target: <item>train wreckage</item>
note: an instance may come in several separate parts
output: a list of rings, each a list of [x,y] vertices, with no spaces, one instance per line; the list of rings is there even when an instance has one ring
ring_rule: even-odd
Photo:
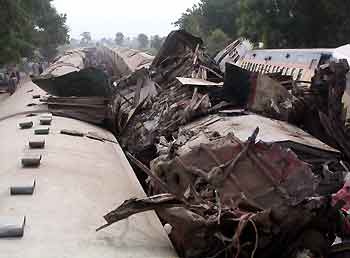
[[[202,40],[184,31],[174,31],[168,37],[156,57],[134,50],[121,48],[111,49],[104,47],[70,51],[60,58],[41,76],[32,81],[49,94],[39,99],[53,115],[67,117],[102,126],[113,132],[148,196],[135,196],[123,202],[114,210],[104,216],[105,222],[96,231],[109,231],[112,224],[135,216],[142,217],[147,210],[156,212],[180,257],[267,257],[342,257],[349,249],[345,241],[350,234],[350,221],[348,217],[350,206],[350,147],[347,114],[347,103],[349,66],[345,55],[337,56],[330,50],[251,50],[243,40],[236,40],[213,59],[206,55]],[[64,133],[79,137],[85,136],[84,132],[73,130]],[[109,140],[96,134],[85,135],[99,141]]]

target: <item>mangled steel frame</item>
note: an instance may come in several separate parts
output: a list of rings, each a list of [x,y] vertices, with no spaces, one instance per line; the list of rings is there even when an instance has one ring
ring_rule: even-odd
[[[108,75],[99,67],[100,61],[100,54],[96,48],[88,48],[69,51],[57,58],[51,66],[38,77],[33,79],[33,82],[51,95],[42,97],[41,101],[47,103],[50,110],[53,114],[58,115],[75,118],[92,123],[101,125],[105,123],[108,118],[108,106],[111,94],[111,88],[108,82]]]
[[[350,44],[345,45],[337,48],[305,49],[254,49],[252,44],[247,40],[240,38],[229,45],[218,54],[215,58],[223,72],[225,69],[226,63],[230,63],[249,71],[265,74],[266,73],[278,73],[290,76],[295,80],[305,84],[310,85],[312,79],[315,74],[315,70],[319,68],[319,67],[332,61],[345,59],[350,63]],[[348,72],[346,76],[346,89],[343,95],[342,100],[347,111],[349,110],[350,103],[350,99],[349,95],[350,91],[350,73]],[[350,112],[347,113],[347,118],[350,119]]]
[[[239,41],[225,49],[216,62],[206,55],[202,40],[183,31],[174,31],[168,37],[156,58],[135,50],[101,48],[89,53],[84,62],[86,66],[99,67],[109,79],[104,86],[95,83],[84,92],[74,91],[75,87],[59,90],[66,81],[74,82],[73,76],[84,77],[84,70],[61,76],[44,75],[41,79],[45,88],[50,89],[46,84],[53,84],[52,95],[46,100],[57,113],[91,122],[108,123],[124,149],[130,161],[146,181],[144,186],[149,188],[149,198],[127,200],[119,207],[105,216],[106,224],[99,231],[132,215],[150,210],[156,210],[161,218],[171,228],[170,237],[182,257],[294,257],[308,249],[316,258],[326,255],[336,235],[341,236],[350,231],[340,210],[348,196],[341,192],[333,201],[329,196],[339,190],[344,183],[344,175],[349,172],[346,161],[350,161],[350,151],[347,140],[349,136],[341,102],[345,91],[348,68],[347,62],[341,61],[319,66],[308,87],[299,87],[292,76],[276,72],[260,74],[229,64],[223,65],[224,60],[237,59],[248,46]],[[59,79],[62,85],[54,85]]]
[[[337,209],[328,208],[327,199],[312,199],[318,181],[307,164],[299,160],[293,152],[282,147],[277,144],[268,144],[256,141],[258,129],[249,138],[247,142],[242,142],[232,135],[215,139],[208,144],[202,144],[182,155],[166,156],[160,157],[152,163],[152,171],[158,180],[152,180],[154,192],[163,192],[157,181],[161,181],[169,189],[170,193],[166,195],[157,196],[144,200],[133,199],[128,201],[118,208],[104,217],[109,225],[134,214],[150,210],[156,210],[162,219],[173,227],[170,235],[177,249],[183,257],[223,257],[227,256],[242,257],[290,257],[297,249],[297,245],[301,248],[309,248],[315,252],[326,252],[326,247],[333,239],[335,232],[332,223],[328,222],[326,230],[323,224],[314,223],[318,218],[327,214],[333,221],[337,221]],[[303,246],[302,239],[307,238],[309,234],[319,234],[323,244],[319,246]],[[323,229],[328,233],[322,236]]]
[[[153,61],[149,69],[141,69],[126,78],[115,82],[115,98],[113,104],[113,116],[116,117],[116,132],[119,137],[121,144],[134,154],[138,154],[149,148],[162,135],[172,131],[180,125],[185,123],[200,113],[206,113],[209,108],[209,99],[207,94],[202,94],[201,88],[194,92],[192,87],[184,87],[176,77],[188,77],[206,80],[210,78],[220,79],[219,70],[215,65],[204,53],[201,40],[183,31],[175,31],[169,35],[158,55]],[[138,112],[141,108],[144,112]]]
[[[121,49],[112,49],[105,47],[93,48],[79,49],[66,52],[63,56],[58,57],[52,65],[41,75],[37,78],[34,78],[34,83],[52,95],[42,100],[48,103],[50,110],[57,115],[61,115],[78,119],[96,124],[112,127],[115,123],[112,114],[112,102],[114,94],[123,94],[118,90],[117,92],[111,83],[115,80],[125,78],[134,72],[139,70],[148,68],[153,59],[153,57],[135,50]],[[140,102],[146,97],[141,94],[138,97]],[[137,88],[143,86],[137,83]],[[137,82],[142,83],[143,81]]]
[[[341,100],[344,90],[348,68],[346,62],[334,63],[320,67],[309,90],[295,86],[293,78],[276,73],[262,75],[227,66],[223,75],[219,66],[204,54],[201,41],[181,31],[170,34],[162,49],[148,70],[141,75],[137,72],[117,83],[124,92],[130,91],[130,99],[119,95],[115,100],[117,108],[114,112],[117,122],[123,121],[118,135],[132,163],[148,176],[151,197],[144,199],[134,199],[127,201],[115,210],[105,216],[107,224],[103,228],[134,214],[155,209],[164,222],[172,228],[170,236],[182,257],[295,257],[306,250],[319,257],[326,255],[336,235],[341,236],[346,233],[345,223],[339,211],[344,202],[332,202],[328,196],[338,191],[344,183],[344,176],[348,170],[345,160],[349,160],[346,144],[341,143],[346,129],[341,115]],[[144,77],[154,83],[157,92],[140,102],[138,97],[141,86],[137,81]],[[310,109],[309,122],[305,121],[300,114],[305,113]],[[304,128],[306,132],[288,122]],[[135,75],[134,82],[128,82]],[[330,130],[338,130],[334,135]],[[254,111],[262,115],[250,113]],[[313,126],[310,121],[316,121]]]

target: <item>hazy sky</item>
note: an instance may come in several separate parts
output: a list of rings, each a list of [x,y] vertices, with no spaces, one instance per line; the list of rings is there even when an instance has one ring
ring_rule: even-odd
[[[192,7],[193,4],[198,2],[198,0],[107,0],[54,0],[52,4],[57,8],[58,12],[67,14],[68,18],[67,22],[71,30],[70,35],[74,38],[78,38],[81,33],[85,31],[89,31],[94,39],[106,38],[110,37],[114,38],[115,33],[120,31],[129,36],[135,36],[140,33],[144,33],[148,35],[153,35],[158,34],[165,37],[174,27],[172,23],[177,20],[186,9]]]

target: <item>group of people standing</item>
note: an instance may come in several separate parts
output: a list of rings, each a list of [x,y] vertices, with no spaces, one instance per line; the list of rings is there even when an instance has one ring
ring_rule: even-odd
[[[36,76],[37,76],[43,73],[44,68],[44,64],[42,63],[33,63],[32,66],[32,74]]]
[[[9,70],[5,73],[5,78],[3,79],[7,82],[8,86],[8,92],[11,94],[13,94],[15,91],[21,79],[21,76],[19,71],[17,70]]]
[[[16,90],[18,85],[23,78],[21,78],[21,74],[25,74],[28,76],[38,76],[43,73],[44,69],[48,66],[48,62],[42,62],[38,63],[34,62],[26,62],[23,64],[22,71],[23,73],[20,72],[17,65],[12,65],[7,67],[6,72],[5,72],[1,74],[0,72],[0,85],[7,86],[8,90],[7,91],[11,94],[13,94]]]

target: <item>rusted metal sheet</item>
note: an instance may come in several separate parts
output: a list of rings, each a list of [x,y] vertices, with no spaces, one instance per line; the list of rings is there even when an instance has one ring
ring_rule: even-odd
[[[303,82],[302,85],[310,85],[312,77],[315,75],[315,70],[323,64],[336,60],[345,59],[350,63],[350,44],[335,48],[313,49],[252,49],[251,45],[246,41],[242,39],[238,39],[228,46],[216,56],[215,60],[220,64],[222,71],[225,71],[225,63],[231,63],[252,72],[265,73],[279,73],[283,75],[287,75],[292,76],[295,80]],[[343,96],[343,102],[347,111],[350,111],[350,72],[347,75],[347,86]],[[350,119],[350,112],[347,112],[347,119]]]
[[[246,141],[249,137],[251,133],[257,126],[261,129],[257,139],[267,143],[286,142],[293,142],[314,148],[335,153],[339,153],[339,151],[329,146],[297,127],[282,121],[275,120],[254,114],[240,116],[228,117],[217,115],[211,115],[192,123],[187,124],[180,129],[185,132],[192,131],[193,138],[194,142],[191,146],[201,143],[205,143],[209,142],[210,137],[208,138],[212,133],[217,132],[219,135],[224,136],[232,133],[242,141]],[[187,148],[191,148],[189,145]]]
[[[125,64],[129,69],[130,73],[134,72],[143,68],[144,68],[148,69],[153,61],[155,57],[141,51],[125,48],[117,48],[112,50],[115,51],[119,57],[118,62],[118,66],[120,62],[121,61],[125,62]]]
[[[33,80],[37,85],[50,94],[54,96],[65,97],[75,96],[78,97],[93,97],[97,96],[104,97],[109,97],[111,94],[111,89],[108,83],[107,77],[104,72],[98,69],[94,68],[87,68],[79,71],[75,71],[56,77],[47,77],[37,78]]]
[[[61,56],[57,57],[53,62],[48,69],[45,70],[42,74],[42,76],[47,77],[58,77],[69,73],[76,72],[77,72],[85,68],[85,63],[84,63],[86,56],[84,49],[75,49],[77,50],[72,50],[68,51]]]
[[[136,76],[137,72],[118,82],[125,86],[124,90],[130,89],[131,99],[121,97],[115,113],[124,126],[123,131],[118,135],[130,161],[139,171],[139,177],[144,178],[150,194],[155,196],[127,200],[116,209],[105,216],[107,226],[138,213],[150,210],[156,210],[164,222],[179,253],[185,257],[274,257],[289,258],[308,253],[326,255],[335,235],[343,235],[346,220],[340,220],[338,216],[343,200],[334,203],[329,196],[339,190],[344,182],[344,175],[349,171],[343,159],[348,161],[346,133],[341,104],[341,99],[345,86],[344,79],[348,68],[345,62],[332,63],[328,66],[320,66],[312,80],[306,87],[296,85],[300,72],[292,64],[282,75],[272,63],[264,66],[262,62],[253,67],[245,61],[241,64],[240,55],[249,55],[249,45],[241,40],[234,43],[220,53],[215,62],[206,56],[199,39],[181,31],[171,33],[149,70],[149,79],[155,83],[158,92],[143,103],[139,103],[140,85],[136,80],[132,83],[127,83],[129,78]],[[279,57],[296,61],[295,53],[306,54],[302,51],[295,51]],[[224,74],[216,67],[230,60],[241,65],[225,64]],[[275,51],[265,61],[274,62],[280,51]],[[317,60],[308,65],[314,68],[318,66]],[[310,53],[317,56],[323,51]],[[217,86],[223,82],[223,87]]]
[[[116,96],[114,100],[114,117],[117,117],[116,122],[117,133],[121,140],[123,146],[128,146],[128,151],[135,152],[141,151],[151,145],[153,140],[159,136],[159,129],[169,131],[200,113],[206,112],[210,106],[208,94],[202,94],[200,91],[194,92],[189,87],[185,87],[175,78],[180,77],[212,80],[212,78],[217,78],[216,68],[205,55],[201,46],[202,42],[196,38],[184,32],[173,32],[169,36],[166,42],[153,62],[149,70],[143,69],[139,70],[124,78],[115,82]],[[135,107],[142,103],[143,112],[135,112]],[[141,102],[143,96],[150,96],[143,103]],[[171,52],[172,56],[168,56]]]
[[[250,96],[248,106],[249,110],[262,114],[276,113],[280,114],[285,112],[292,107],[293,98],[292,94],[288,91],[286,87],[282,86],[281,83],[265,75],[259,74],[257,77],[256,82],[253,86],[252,93]],[[287,116],[284,120],[288,120]]]
[[[112,93],[112,89],[108,81],[108,66],[110,66],[110,59],[103,60],[98,49],[94,48],[79,49],[66,52],[63,56],[59,57],[42,75],[33,80],[36,84],[52,96],[41,97],[40,101],[48,104],[48,107],[54,114],[78,119],[95,124],[110,124],[109,121],[111,118],[108,111]]]
[[[65,97],[67,98],[59,97],[48,97],[46,101],[49,108],[54,114],[78,119],[95,124],[99,124],[102,125],[108,117],[108,113],[107,108],[109,102],[109,98],[97,97]]]
[[[113,73],[112,79],[115,81],[130,75],[136,71],[144,69],[148,69],[153,61],[154,57],[145,53],[141,51],[132,49],[119,47],[120,48],[114,48],[102,47],[98,49],[99,56],[104,60],[109,60],[112,67]]]
[[[105,216],[109,225],[124,219],[134,214],[149,210],[156,210],[160,215],[172,228],[170,235],[180,254],[185,257],[209,257],[214,256],[222,252],[231,255],[249,254],[238,257],[251,257],[252,253],[258,257],[273,257],[284,252],[289,254],[281,257],[289,257],[295,250],[292,243],[297,243],[303,235],[296,234],[296,231],[301,232],[318,216],[326,215],[322,207],[327,202],[323,199],[311,199],[319,182],[308,164],[302,161],[290,150],[284,148],[275,143],[271,144],[255,141],[259,131],[255,130],[246,142],[242,142],[232,134],[225,137],[218,137],[207,144],[199,144],[192,148],[185,154],[175,153],[160,157],[152,162],[151,168],[153,173],[151,185],[155,192],[162,192],[165,186],[166,194],[153,196],[146,199],[131,199],[125,202],[119,207]],[[314,223],[312,229],[317,232],[319,225]],[[322,236],[322,241],[329,241]],[[276,245],[280,240],[282,245]]]
[[[168,66],[171,59],[176,60],[185,53],[194,52],[198,52],[199,48],[203,45],[202,39],[191,34],[183,30],[179,30],[175,31],[172,31],[167,37],[163,45],[158,54],[153,61],[152,67],[156,67],[161,68],[163,65]]]
[[[264,209],[282,205],[287,203],[295,205],[303,200],[307,197],[312,195],[315,190],[317,181],[310,168],[306,163],[301,162],[293,152],[286,150],[276,144],[269,145],[261,141],[257,143],[252,142],[247,154],[243,154],[240,160],[236,160],[246,147],[238,138],[230,136],[211,141],[205,145],[203,141],[198,145],[194,146],[186,153],[177,152],[178,156],[166,163],[162,157],[152,163],[152,168],[155,174],[161,177],[168,186],[180,196],[183,196],[191,183],[195,185],[197,180],[192,177],[201,177],[215,187],[221,197],[221,202],[230,206],[235,207],[242,198],[246,198],[257,207]]]
[[[349,67],[344,61],[319,65],[329,50],[323,49],[310,51],[296,50],[277,51],[265,50],[251,50],[248,42],[239,39],[217,55],[216,62],[206,55],[202,40],[183,31],[173,31],[155,58],[134,50],[101,48],[92,53],[87,51],[85,63],[91,68],[95,66],[109,76],[110,92],[105,95],[79,93],[74,97],[75,86],[70,87],[67,96],[51,96],[45,101],[54,114],[76,118],[93,123],[109,120],[131,163],[138,168],[138,177],[145,179],[143,185],[154,196],[129,199],[116,209],[104,216],[106,223],[101,229],[140,212],[156,210],[163,221],[180,255],[186,257],[271,257],[290,258],[309,249],[314,253],[326,254],[335,234],[344,234],[344,227],[340,229],[335,224],[347,225],[336,216],[347,196],[328,198],[342,187],[345,174],[349,171],[344,160],[349,161],[348,131],[341,102],[346,86],[345,80]],[[61,136],[105,143],[105,138],[94,134],[62,127]],[[309,238],[323,244],[309,246],[304,240]],[[282,71],[277,64],[282,60],[288,60]],[[318,219],[323,216],[327,217],[327,224]],[[310,71],[315,68],[316,72],[312,79]]]
[[[111,95],[111,90],[108,84],[107,77],[103,71],[89,66],[97,56],[97,49],[78,49],[76,50],[68,51],[62,56],[56,59],[54,63],[49,66],[41,75],[33,80],[37,85],[50,94],[56,96],[65,97],[74,96],[78,97],[95,96],[101,96],[106,97]]]

